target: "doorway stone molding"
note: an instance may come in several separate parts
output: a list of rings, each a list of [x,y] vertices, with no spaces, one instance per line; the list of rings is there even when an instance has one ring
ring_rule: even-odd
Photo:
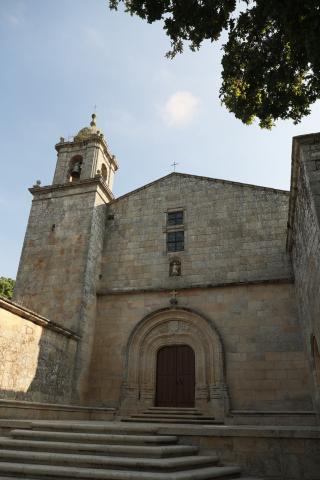
[[[229,408],[229,403],[225,372],[225,366],[223,346],[219,333],[211,321],[193,310],[182,308],[167,308],[149,314],[139,322],[131,333],[127,346],[125,372],[122,392],[121,411],[125,413],[132,413],[154,405],[156,394],[156,371],[157,353],[160,348],[171,345],[189,345],[195,352],[195,406],[201,410],[212,414],[218,419],[223,419]]]

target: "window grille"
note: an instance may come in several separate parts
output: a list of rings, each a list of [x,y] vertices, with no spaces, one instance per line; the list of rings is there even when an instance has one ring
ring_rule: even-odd
[[[184,250],[184,231],[176,231],[172,232],[167,232],[167,249],[169,252],[173,252],[180,251]]]
[[[167,217],[167,223],[169,226],[176,225],[182,225],[183,223],[183,211],[176,211],[174,212],[168,212]]]

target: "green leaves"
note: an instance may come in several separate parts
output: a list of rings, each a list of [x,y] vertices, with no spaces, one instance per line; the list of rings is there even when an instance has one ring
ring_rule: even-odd
[[[222,61],[222,85],[220,91],[220,98],[230,111],[245,123],[250,123],[253,118],[258,118],[260,126],[264,128],[271,128],[278,119],[291,119],[297,123],[310,112],[310,105],[318,98],[319,86],[319,76],[311,65],[310,60],[303,43],[303,35],[308,36],[305,26],[306,20],[306,13],[302,14],[306,2],[290,0],[290,3],[285,1],[279,6],[278,2],[268,1],[261,1],[240,15],[233,29],[230,29],[228,41],[224,47],[224,55]],[[240,91],[234,87],[240,83],[243,87]],[[319,13],[317,18],[320,25]]]
[[[15,282],[13,279],[4,277],[0,277],[0,296],[7,298],[7,299],[11,299],[13,295],[13,291],[15,283]]]
[[[194,50],[198,49],[205,38],[213,41],[218,39],[222,31],[227,28],[231,13],[235,10],[236,4],[236,0],[151,0],[109,0],[109,7],[116,10],[120,4],[124,4],[125,10],[131,14],[135,14],[151,23],[160,20],[164,20],[164,29],[171,41],[172,48],[171,52],[171,56],[179,52],[184,41],[190,42],[190,48]]]
[[[224,54],[222,60],[222,84],[220,90],[221,102],[245,124],[251,124],[256,118],[262,128],[271,128],[278,119],[292,119],[296,124],[306,115],[310,113],[310,107],[320,96],[320,0],[240,0],[238,3],[234,0],[110,0],[110,8],[117,8],[121,2],[130,14],[136,14],[150,23],[160,20],[164,20],[164,29],[171,42],[171,49],[167,56],[171,58],[182,51],[186,42],[192,50],[197,50],[204,40],[216,41],[225,29],[229,37],[223,48]]]

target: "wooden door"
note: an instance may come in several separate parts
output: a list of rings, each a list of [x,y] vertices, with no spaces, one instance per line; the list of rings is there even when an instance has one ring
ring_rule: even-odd
[[[186,345],[176,345],[161,348],[158,352],[157,359],[156,400],[156,406],[169,407],[194,407],[195,397],[195,357],[193,349]]]

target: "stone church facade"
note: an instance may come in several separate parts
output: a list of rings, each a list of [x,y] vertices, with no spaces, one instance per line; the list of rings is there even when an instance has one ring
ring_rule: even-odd
[[[265,414],[286,420],[287,424],[315,424],[320,411],[320,315],[320,134],[314,134],[293,138],[291,192],[174,172],[118,198],[113,197],[112,186],[118,164],[96,124],[94,114],[90,126],[83,129],[69,142],[62,138],[56,146],[58,157],[53,182],[48,187],[37,184],[30,189],[33,201],[18,272],[13,302],[1,301],[1,352],[0,391],[2,399],[113,408],[120,414],[133,414],[151,406],[178,407],[195,407],[225,423],[262,422]]]

